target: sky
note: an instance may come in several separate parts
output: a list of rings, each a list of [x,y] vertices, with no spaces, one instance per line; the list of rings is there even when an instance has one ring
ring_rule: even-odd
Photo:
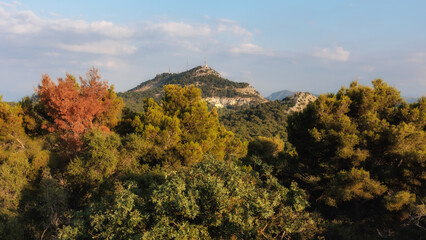
[[[32,95],[40,82],[43,74],[48,74],[53,78],[65,77],[66,73],[82,77],[93,66],[98,69],[103,79],[114,85],[116,91],[126,91],[162,72],[181,72],[186,70],[187,62],[190,68],[203,65],[205,56],[208,65],[230,80],[251,83],[264,97],[278,90],[306,91],[318,94],[334,92],[356,80],[361,84],[370,85],[372,80],[379,78],[400,90],[402,96],[415,97],[426,96],[426,1],[361,0],[295,1],[252,0],[180,1],[173,0],[151,1],[74,0],[70,1],[45,0],[33,1],[0,1],[0,93],[5,101],[19,101],[22,97]]]

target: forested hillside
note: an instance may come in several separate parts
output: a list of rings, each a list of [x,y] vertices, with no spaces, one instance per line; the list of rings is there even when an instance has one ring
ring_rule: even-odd
[[[399,91],[380,80],[375,80],[372,87],[360,85],[356,82],[334,94],[321,95],[305,108],[292,108],[300,99],[288,98],[283,101],[273,101],[219,116],[217,109],[202,99],[209,94],[236,96],[228,82],[217,79],[214,89],[205,86],[202,78],[186,78],[184,73],[179,79],[179,85],[167,80],[169,75],[158,76],[154,96],[158,99],[145,98],[138,109],[125,110],[126,104],[100,76],[96,69],[91,69],[84,77],[70,75],[56,81],[44,74],[36,92],[38,99],[25,98],[13,107],[0,100],[0,239],[364,239],[423,239],[426,234],[426,190],[424,186],[426,177],[426,96],[409,105],[400,96]],[[180,83],[186,79],[189,85]]]
[[[230,110],[225,110],[220,118],[220,122],[224,124],[226,128],[231,130],[239,137],[248,141],[252,140],[256,137],[277,137],[287,142],[286,125],[287,117],[291,114],[305,109],[308,104],[316,99],[316,97],[309,93],[298,92],[290,97],[287,97],[280,101],[277,100],[264,103],[254,106],[246,107],[236,111]]]
[[[237,135],[246,140],[250,140],[257,136],[273,137],[276,136],[282,139],[287,139],[286,128],[287,124],[286,123],[288,113],[291,103],[284,101],[272,101],[249,108],[238,111],[230,111],[222,116],[220,117],[220,121],[229,129],[236,133]]]

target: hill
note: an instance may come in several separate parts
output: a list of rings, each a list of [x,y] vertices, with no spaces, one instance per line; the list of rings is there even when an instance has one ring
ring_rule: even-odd
[[[286,126],[287,116],[292,113],[302,111],[311,102],[318,98],[308,92],[296,92],[292,97],[287,97],[280,101],[277,100],[264,103],[242,110],[229,112],[220,117],[220,121],[224,124],[226,128],[231,130],[243,139],[250,140],[257,136],[272,137],[277,136],[284,140],[287,140]]]
[[[146,81],[124,93],[119,93],[118,96],[122,97],[126,106],[131,109],[137,111],[142,110],[142,103],[143,99],[149,97],[159,102],[164,95],[163,85],[174,84],[181,86],[194,85],[202,90],[202,98],[210,104],[219,108],[229,108],[247,105],[257,105],[261,103],[267,102],[250,84],[242,82],[234,82],[224,78],[221,75],[211,68],[207,66],[200,66],[181,73],[165,73],[159,74],[153,79]]]

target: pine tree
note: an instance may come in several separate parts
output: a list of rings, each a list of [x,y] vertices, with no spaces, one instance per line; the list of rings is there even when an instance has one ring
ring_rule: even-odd
[[[288,123],[288,139],[297,149],[298,157],[289,160],[291,178],[296,177],[309,192],[313,205],[331,219],[336,221],[344,219],[346,232],[351,226],[360,228],[351,233],[360,238],[374,236],[379,232],[398,231],[389,237],[404,238],[402,237],[415,238],[423,231],[421,226],[425,221],[425,215],[418,214],[423,209],[426,193],[423,185],[426,179],[426,165],[425,98],[420,99],[417,103],[409,105],[405,103],[396,89],[389,86],[381,80],[374,80],[372,88],[352,83],[348,89],[343,88],[336,94],[322,95],[302,113],[297,113],[290,117]],[[399,235],[408,228],[413,235]],[[363,234],[359,234],[359,229],[364,229]],[[416,218],[417,226],[411,222]],[[347,238],[354,237],[348,233]],[[344,236],[333,236],[339,238]]]

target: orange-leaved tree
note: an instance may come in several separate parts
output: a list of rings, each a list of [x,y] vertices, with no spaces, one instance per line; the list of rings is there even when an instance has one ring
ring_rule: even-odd
[[[78,84],[75,77],[71,74],[67,74],[65,79],[59,77],[57,85],[46,73],[42,78],[42,83],[38,87],[37,92],[41,102],[44,106],[48,116],[52,119],[43,126],[51,132],[58,132],[69,150],[74,151],[79,151],[81,144],[80,137],[88,130],[98,127],[106,131],[110,131],[107,126],[111,126],[111,122],[116,122],[108,118],[116,118],[120,111],[116,111],[117,108],[121,110],[122,100],[117,98],[115,94],[111,94],[111,90],[106,82],[102,81],[97,69],[93,68],[86,74],[86,78],[79,76],[80,84]],[[115,108],[113,116],[106,111]]]

